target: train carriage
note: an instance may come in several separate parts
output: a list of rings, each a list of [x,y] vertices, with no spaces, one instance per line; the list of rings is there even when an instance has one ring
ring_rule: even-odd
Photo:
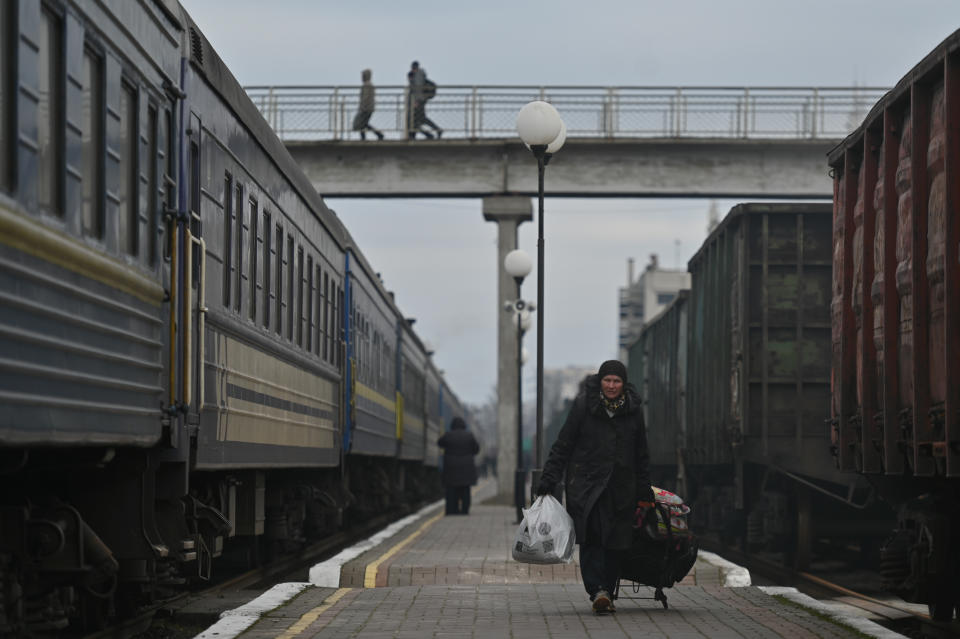
[[[405,321],[398,324],[399,346],[398,372],[400,380],[399,391],[402,397],[402,408],[398,431],[400,442],[400,460],[423,462],[426,450],[427,401],[426,389],[428,357],[420,341],[412,330],[411,321]]]
[[[438,468],[441,454],[437,441],[445,431],[444,410],[444,392],[443,379],[440,372],[431,359],[428,363],[426,382],[426,418],[424,464],[429,467]]]
[[[398,384],[396,361],[399,352],[397,346],[397,324],[400,314],[363,258],[351,251],[348,257],[347,267],[349,280],[347,290],[349,314],[348,330],[346,336],[348,359],[348,417],[345,450],[352,454],[396,457],[398,449],[398,422],[397,418]]]
[[[230,94],[208,84],[221,64],[193,27],[189,27],[195,59],[184,74],[187,162],[185,191],[191,218],[190,238],[203,253],[197,279],[203,278],[190,294],[192,321],[204,342],[196,344],[198,398],[190,403],[201,414],[196,468],[337,466],[340,458],[340,363],[335,318],[338,314],[337,290],[342,289],[345,256],[343,230],[331,211],[316,204],[306,185],[291,179],[297,169],[286,156],[263,153],[274,133],[250,114],[234,114],[241,106],[226,101]]]
[[[347,522],[409,509],[440,492],[428,482],[436,468],[423,470],[428,356],[338,219],[319,196],[186,12],[173,0],[126,2],[10,0],[0,3],[0,61],[4,69],[0,108],[0,467],[6,478],[0,490],[0,635],[19,636],[64,629],[91,630],[212,575],[229,563],[241,566],[335,531]],[[358,387],[385,399],[390,430],[378,448],[365,441],[351,411]],[[398,460],[403,423],[409,424],[405,468]],[[398,390],[407,394],[405,420],[397,420]],[[352,275],[355,305],[345,303]],[[419,480],[405,487],[404,472]]]
[[[645,324],[638,338],[628,349],[628,377],[642,396],[650,459],[650,469],[652,484],[685,495],[683,455],[687,447],[686,399],[687,369],[687,306],[688,290],[680,290],[675,299],[655,317]]]
[[[830,448],[821,410],[829,395],[830,206],[821,204],[740,204],[733,209],[689,262],[692,283],[688,306],[687,446],[684,457],[690,483],[698,489],[691,499],[700,524],[719,532],[725,540],[739,539],[747,547],[783,551],[793,565],[803,569],[809,564],[814,540],[823,536],[860,540],[865,553],[875,547],[886,526],[885,513],[875,513],[876,496],[865,482],[838,472],[823,453]]]
[[[869,476],[888,500],[900,507],[898,528],[881,551],[881,571],[886,587],[911,601],[927,602],[934,619],[949,621],[960,606],[960,554],[956,542],[960,534],[960,403],[956,391],[960,378],[960,230],[956,217],[960,198],[960,30],[939,45],[874,106],[861,125],[828,155],[834,178],[831,429],[837,466]]]

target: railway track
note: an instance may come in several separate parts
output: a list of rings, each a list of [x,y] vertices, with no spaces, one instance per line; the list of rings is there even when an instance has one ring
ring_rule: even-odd
[[[949,623],[933,622],[923,606],[909,603],[878,593],[874,594],[873,584],[880,584],[879,576],[872,573],[854,572],[852,568],[836,568],[824,574],[817,574],[817,571],[797,571],[781,563],[722,544],[717,539],[706,537],[700,539],[700,548],[712,552],[748,569],[755,582],[764,581],[774,585],[792,586],[801,592],[818,600],[841,604],[860,609],[863,614],[882,626],[909,637],[919,639],[943,639],[960,637],[960,620]]]
[[[196,623],[202,627],[192,627],[190,623],[176,618],[170,613],[191,601],[222,596],[226,593],[269,587],[275,583],[297,579],[296,574],[301,573],[312,565],[369,536],[409,513],[404,512],[380,515],[350,529],[333,534],[298,551],[284,556],[259,567],[237,574],[211,584],[204,588],[182,593],[146,607],[133,616],[116,622],[101,630],[81,635],[75,635],[76,639],[148,639],[152,638],[173,639],[192,636],[208,625],[206,621]]]

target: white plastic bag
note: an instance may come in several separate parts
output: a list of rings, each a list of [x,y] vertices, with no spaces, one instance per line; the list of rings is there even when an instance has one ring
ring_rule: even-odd
[[[544,564],[568,563],[572,560],[575,541],[574,522],[561,504],[552,495],[538,496],[529,509],[523,509],[523,519],[518,528],[512,550],[513,559],[521,563]]]

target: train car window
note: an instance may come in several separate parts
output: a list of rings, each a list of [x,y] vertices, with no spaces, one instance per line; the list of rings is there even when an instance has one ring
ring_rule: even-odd
[[[363,351],[364,355],[363,362],[364,375],[365,379],[369,381],[370,377],[370,349],[369,326],[368,320],[364,317],[363,320],[363,344],[364,346]]]
[[[194,122],[197,138],[191,139],[189,150],[189,164],[188,168],[189,178],[190,230],[193,236],[199,237],[202,231],[200,214],[201,202],[200,146],[197,140],[199,136],[199,122]],[[200,249],[198,244],[194,244],[192,252],[193,260],[193,273],[199,273],[200,255]],[[199,277],[193,277],[193,288],[198,288]]]
[[[65,121],[64,114],[65,70],[63,56],[63,20],[45,5],[41,12],[41,23],[38,40],[37,97],[36,111],[38,115],[37,128],[38,164],[37,181],[39,209],[58,216],[63,216],[64,151]]]
[[[235,285],[235,293],[234,308],[239,314],[242,310],[242,297],[244,273],[243,268],[244,233],[245,225],[243,190],[242,184],[238,183],[235,186],[235,198],[236,230]]]
[[[99,239],[103,238],[103,213],[104,197],[103,169],[105,144],[104,133],[104,84],[103,59],[100,54],[89,47],[85,47],[83,56],[82,87],[81,143],[82,151],[82,212],[81,216],[82,234]]]
[[[354,339],[356,351],[355,354],[358,366],[358,374],[362,379],[364,376],[364,359],[363,352],[364,348],[363,327],[362,317],[358,311],[355,316],[355,323],[356,329]]]
[[[329,321],[330,313],[330,289],[329,272],[323,273],[323,291],[322,295],[323,299],[322,324],[321,333],[323,337],[322,352],[322,359],[329,362],[333,359],[330,353],[329,335],[330,325]]]
[[[316,301],[313,316],[314,331],[313,346],[313,352],[320,356],[323,351],[323,321],[323,287],[321,277],[320,264],[317,264],[316,276],[314,280],[317,291],[314,297]]]
[[[307,289],[306,312],[306,351],[313,353],[314,317],[313,311],[314,305],[314,287],[315,289],[313,270],[313,257],[311,255],[307,257]]]
[[[191,234],[195,231],[196,222],[199,218],[200,200],[200,147],[195,137],[191,137],[188,150],[187,161],[187,192]],[[193,273],[198,273],[199,257],[198,249],[195,245],[190,253],[192,258]],[[193,287],[198,288],[199,277],[193,277]]]
[[[286,283],[286,296],[289,301],[285,316],[287,321],[286,335],[287,339],[293,341],[294,320],[296,309],[296,300],[294,296],[294,274],[295,256],[294,239],[292,235],[288,233],[287,238],[287,247],[286,270],[287,274]]]
[[[164,153],[164,174],[163,178],[165,191],[165,206],[167,211],[175,212],[178,206],[176,183],[174,178],[175,172],[175,156],[174,147],[176,140],[173,134],[174,126],[174,112],[170,109],[165,109],[163,121]],[[165,215],[165,226],[164,259],[169,260],[172,254],[172,244],[174,240],[173,225],[173,215]]]
[[[304,251],[302,245],[297,248],[297,295],[296,302],[298,311],[296,321],[296,341],[297,345],[302,347],[303,343],[304,310]]]
[[[277,244],[275,256],[276,262],[276,296],[275,329],[277,334],[282,336],[283,316],[283,311],[285,307],[283,292],[283,232],[282,225],[278,224],[276,227],[276,242]]]
[[[341,315],[341,311],[344,303],[344,292],[341,285],[337,282],[336,291],[336,296],[333,308],[333,320],[335,328],[335,333],[331,338],[331,346],[333,350],[334,364],[338,367],[342,366],[343,362],[342,354],[340,346],[343,340],[343,319]]]
[[[119,186],[118,190],[120,243],[121,251],[134,256],[138,255],[139,248],[138,243],[139,220],[138,201],[138,161],[137,152],[138,146],[137,89],[129,82],[121,81],[119,112],[120,120],[119,124],[117,148],[119,159]]]
[[[264,239],[263,256],[264,272],[263,281],[264,285],[263,302],[263,324],[265,328],[269,328],[271,320],[271,312],[273,299],[272,276],[273,251],[272,242],[272,217],[269,212],[263,211],[264,222],[263,226],[264,230]]]
[[[276,254],[277,262],[277,302],[276,323],[277,335],[283,336],[283,310],[286,305],[283,298],[283,226],[277,223],[277,250]]]
[[[233,200],[233,176],[226,171],[224,180],[223,225],[224,223],[223,257],[222,265],[223,271],[223,304],[226,309],[231,307],[231,284],[233,276],[233,231],[234,223]]]
[[[258,201],[252,196],[249,201],[250,207],[249,223],[250,227],[249,235],[250,239],[249,258],[249,318],[256,323],[257,306],[258,268],[258,246],[260,242],[259,233],[259,220]]]
[[[13,157],[15,150],[14,142],[13,103],[15,93],[16,72],[13,66],[13,49],[18,39],[16,26],[14,22],[14,2],[0,2],[0,189],[11,192],[13,181]]]
[[[157,106],[151,103],[148,107],[148,130],[147,134],[148,154],[148,167],[146,183],[147,193],[147,208],[148,230],[146,236],[148,256],[148,262],[151,267],[155,266],[157,262],[157,250],[159,223],[159,204],[163,193],[158,184],[160,153],[159,149],[158,112]]]
[[[365,317],[363,322],[364,328],[364,363],[365,379],[369,382],[371,379],[372,370],[371,361],[372,353],[370,329],[370,325],[368,320]]]
[[[372,370],[371,373],[374,387],[380,390],[380,362],[379,358],[380,354],[380,333],[374,329],[373,336]]]

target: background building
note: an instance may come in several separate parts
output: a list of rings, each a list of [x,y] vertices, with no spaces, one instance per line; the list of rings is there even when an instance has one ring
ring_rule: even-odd
[[[619,359],[626,364],[629,346],[637,339],[644,324],[655,316],[676,297],[678,290],[690,288],[690,275],[686,270],[660,268],[657,254],[650,254],[650,261],[638,279],[634,279],[634,258],[628,258],[627,287],[619,289]]]

